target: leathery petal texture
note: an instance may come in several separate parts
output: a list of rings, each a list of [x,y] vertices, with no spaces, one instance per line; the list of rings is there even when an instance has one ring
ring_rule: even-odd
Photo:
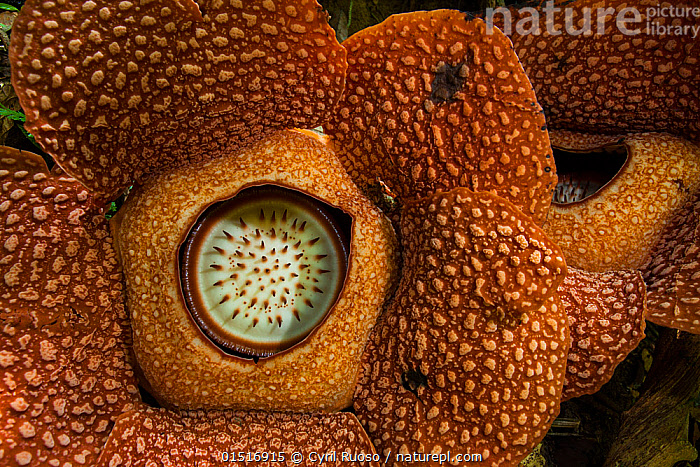
[[[462,186],[478,191],[491,191],[504,197],[540,223],[544,220],[551,201],[551,191],[556,184],[555,168],[542,110],[537,102],[534,91],[507,38],[499,31],[487,35],[482,20],[469,20],[465,14],[451,9],[394,15],[382,23],[359,32],[342,43],[348,50],[348,76],[346,90],[332,119],[324,128],[330,136],[348,172],[361,188],[381,180],[401,199],[412,199]]]
[[[656,324],[671,327],[695,334],[700,334],[700,262],[700,200],[697,195],[688,201],[677,211],[664,230],[659,241],[653,248],[650,261],[641,268],[648,287],[648,319]]]
[[[437,149],[438,160],[424,166],[403,156],[414,154],[416,143],[400,133],[384,135],[375,147],[363,140],[366,150],[384,150],[396,142],[404,147],[398,154],[380,160],[401,167],[399,186],[412,180],[416,183],[405,198],[451,188],[461,182],[474,188],[499,191],[518,207],[485,193],[471,194],[466,188],[416,203],[406,213],[406,272],[400,297],[384,319],[369,347],[363,382],[356,403],[367,408],[364,421],[375,443],[394,443],[400,452],[438,452],[455,447],[479,454],[492,464],[515,463],[542,438],[557,412],[569,336],[561,303],[555,294],[566,269],[556,246],[552,246],[519,209],[541,221],[549,203],[549,193],[554,176],[543,120],[526,79],[504,38],[480,38],[484,42],[454,62],[419,63],[423,88],[429,95],[408,100],[419,105],[406,114],[399,112],[400,126],[418,136],[424,128],[419,116],[433,112],[429,149]],[[313,126],[331,106],[324,98],[340,96],[338,60],[331,60],[319,77],[317,64],[306,59],[305,54],[324,64],[330,49],[343,54],[329,38],[333,34],[317,14],[315,2],[299,4],[307,10],[267,1],[253,11],[235,0],[230,4],[241,16],[233,19],[219,11],[223,2],[172,1],[166,9],[150,11],[149,6],[120,1],[97,10],[95,2],[29,2],[34,16],[17,22],[22,39],[28,35],[48,43],[43,49],[15,42],[12,53],[24,72],[15,74],[15,84],[25,90],[30,120],[44,145],[94,191],[113,196],[133,177],[142,177],[154,161],[149,145],[160,144],[169,158],[157,163],[172,166],[209,157],[209,151],[227,152],[249,138],[258,138],[285,125]],[[281,42],[273,41],[285,59],[294,59],[291,74],[282,82],[268,70],[264,77],[273,81],[240,81],[251,107],[233,105],[241,99],[216,89],[216,81],[232,80],[231,74],[210,75],[215,66],[227,66],[233,55],[216,55],[214,45],[225,51],[230,38],[247,41],[250,32],[231,20],[262,25],[275,38],[277,26],[263,20],[275,9],[289,19],[291,33],[318,32],[313,44],[302,41],[303,47],[282,50]],[[429,207],[417,215],[422,202],[451,208],[470,197],[490,212],[504,214],[504,225],[474,222],[462,227],[478,262],[458,261],[460,268],[444,266],[464,252],[452,229],[436,227],[463,212],[453,209],[449,214],[424,224]],[[79,439],[61,452],[79,463],[98,452],[95,447],[110,423],[90,406],[71,407],[80,398],[72,393],[66,405],[53,410],[63,417],[65,407],[74,416],[60,427],[82,433],[88,448],[82,448],[80,436],[59,438],[58,444]],[[480,37],[482,22],[465,23],[463,14],[435,12],[430,24],[410,23],[424,32],[437,24],[438,36],[447,37],[449,31]],[[249,48],[235,59],[250,65],[224,70],[256,78],[265,72],[262,62],[274,57]],[[92,349],[93,338],[100,357],[89,361],[89,369],[111,354],[109,344],[101,348],[99,332],[83,337],[71,355],[70,365],[84,362],[81,352]],[[417,40],[411,50],[418,56],[418,49],[457,55],[468,41],[435,43]],[[56,34],[77,32],[70,25],[86,23],[82,14],[98,25],[88,38],[64,35],[61,40],[69,45],[60,50],[52,45]],[[54,65],[57,56],[67,62],[71,54],[88,54],[75,65],[44,76],[31,71]],[[146,32],[133,37],[133,50],[113,39],[130,31],[119,22],[138,24]],[[43,463],[40,449],[16,451],[14,461],[19,464]],[[71,287],[64,300],[83,299],[84,289],[60,275],[57,286]],[[90,388],[101,380],[81,383],[82,368],[66,373],[68,387]],[[443,250],[445,238],[459,247],[430,264],[430,255],[422,250]],[[17,446],[35,446],[33,424],[16,426],[20,436],[29,440]],[[482,99],[466,103],[457,87],[467,77],[474,95]],[[391,83],[409,89],[421,85],[416,75],[396,73],[404,82]],[[136,386],[114,387],[129,377],[115,377],[104,388],[134,394]],[[122,431],[114,432],[127,437],[143,413],[131,414]],[[500,236],[509,237],[508,229],[524,232],[524,242],[516,239],[488,244]],[[178,57],[162,56],[163,41],[175,41]],[[295,94],[290,100],[268,99],[263,89]],[[412,33],[404,24],[394,43],[400,48]],[[395,132],[397,123],[377,112],[376,120]],[[181,429],[178,417],[160,425],[162,431]],[[109,235],[103,243],[79,244],[80,249],[98,246],[112,250]],[[54,391],[78,391],[58,384],[44,395],[50,401]],[[294,85],[308,78],[308,82],[322,82],[322,89]],[[467,276],[467,290],[475,293],[469,297],[454,274]],[[21,274],[9,268],[2,278],[15,282]],[[103,151],[115,151],[116,164],[97,155]],[[463,145],[459,137],[464,129],[471,132],[471,144]],[[124,73],[109,67],[126,55]],[[20,237],[5,240],[3,248],[18,248]],[[79,168],[73,154],[82,154],[89,168]],[[355,78],[376,79],[376,74],[364,69]],[[446,140],[460,155],[451,163]],[[357,148],[359,130],[344,142]],[[407,95],[395,88],[394,98],[403,105]],[[160,63],[181,63],[181,69],[160,68]],[[500,157],[472,162],[472,158],[497,153]],[[53,437],[41,437],[45,446],[55,446]],[[311,53],[304,46],[319,45],[321,53]],[[444,106],[456,104],[459,112],[444,112]],[[99,277],[83,288],[101,287]],[[465,210],[465,217],[479,218],[473,209]],[[291,122],[279,116],[300,112]],[[366,415],[381,403],[383,413]],[[60,261],[50,264],[60,272],[65,267]],[[398,336],[386,323],[407,332]],[[78,134],[77,139],[64,138],[62,132]],[[415,56],[401,52],[404,64]],[[186,60],[190,49],[203,51]],[[129,361],[125,354],[111,365]],[[479,125],[482,118],[489,117],[487,128]],[[31,120],[39,115],[49,115],[48,120]],[[92,85],[104,92],[85,92]],[[10,409],[22,412],[21,401]],[[195,106],[200,116],[186,113]],[[69,347],[75,345],[71,339],[60,343]],[[98,408],[104,399],[91,399]],[[83,425],[79,416],[92,416]],[[98,422],[96,430],[83,427]],[[155,20],[173,17],[173,23]],[[369,113],[372,102],[362,104]],[[97,322],[109,326],[109,318]]]
[[[567,371],[562,397],[565,400],[596,392],[611,378],[617,365],[634,349],[645,336],[644,332],[646,325],[646,287],[639,271],[615,271],[603,273],[593,273],[569,267],[567,276],[558,289],[569,323],[571,343],[568,356]]]
[[[49,172],[40,156],[2,147],[0,155],[0,247],[2,251],[0,262],[0,450],[0,464],[11,466],[41,465],[54,466],[93,464],[111,430],[114,420],[140,400],[130,361],[131,331],[123,304],[122,277],[103,212],[94,206],[87,190],[73,179]]]
[[[12,41],[13,85],[27,116],[27,128],[66,171],[97,193],[116,198],[134,180],[158,170],[208,158],[284,128],[312,128],[322,123],[343,91],[346,65],[344,49],[339,45],[325,15],[315,0],[279,1],[164,0],[156,2],[99,2],[79,0],[51,2],[28,0],[13,27]]]
[[[381,464],[373,460],[374,450],[367,436],[354,415],[347,413],[325,414],[302,414],[251,412],[190,411],[179,414],[160,409],[143,408],[124,415],[119,418],[96,467],[178,466],[183,464],[210,467],[222,465],[268,465],[273,466],[298,465],[294,460],[305,459],[304,465],[312,465],[324,455],[323,464],[337,466],[350,465],[377,467]]]
[[[691,28],[700,26],[700,18],[692,14],[679,17],[647,16],[672,3],[651,2],[644,0],[610,0],[603,4],[595,0],[555,1],[560,6],[552,13],[540,12],[540,24],[527,23],[531,11],[511,9],[510,31],[506,30],[545,111],[549,128],[609,134],[650,131],[667,132],[682,136],[698,144],[700,139],[700,43],[693,36]],[[697,7],[696,0],[681,0],[671,4],[680,9]],[[634,21],[617,23],[615,19],[636,12]],[[592,34],[586,32],[583,26],[586,9]],[[659,27],[673,27],[673,35],[660,34]],[[502,15],[495,15],[495,26],[504,27]],[[527,22],[521,34],[516,26],[521,19]],[[678,35],[675,28],[685,29],[687,33]],[[545,26],[546,18],[552,17],[550,24]]]
[[[331,151],[306,131],[284,131],[239,152],[235,156],[184,167],[155,177],[134,191],[115,219],[118,251],[124,263],[127,295],[134,333],[134,352],[155,397],[166,406],[184,409],[238,409],[303,412],[340,410],[350,405],[365,343],[398,273],[398,254],[395,237],[388,221],[359,191]],[[257,362],[223,352],[204,336],[192,319],[180,292],[179,261],[178,249],[200,214],[213,202],[230,198],[246,186],[273,184],[294,189],[334,206],[353,217],[350,265],[344,287],[328,317],[306,340],[282,353]]]
[[[405,242],[404,273],[394,301],[375,329],[365,352],[363,371],[355,396],[354,409],[381,454],[391,453],[404,455],[450,453],[452,462],[458,462],[456,455],[468,456],[479,455],[487,465],[514,465],[539,442],[558,413],[569,342],[567,320],[556,290],[566,272],[561,253],[554,242],[537,240],[543,233],[530,219],[505,200],[489,193],[474,193],[464,187],[407,204],[403,213],[402,234]],[[518,281],[518,272],[531,271],[523,285],[542,290],[544,277],[552,281],[538,309],[516,313],[513,319],[503,319],[489,303],[469,292],[480,278],[479,263],[485,267],[486,288],[502,280],[504,284]],[[392,457],[396,465],[411,465],[413,458]],[[486,246],[486,239],[493,239],[500,247],[494,251]],[[422,457],[421,465],[438,465],[438,460]],[[532,249],[528,259],[519,263],[519,253]],[[509,307],[514,311],[519,307],[515,300]]]

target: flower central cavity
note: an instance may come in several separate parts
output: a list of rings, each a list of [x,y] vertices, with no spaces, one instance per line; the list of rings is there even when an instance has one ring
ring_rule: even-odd
[[[250,357],[265,357],[287,349],[307,337],[324,319],[335,303],[345,280],[348,258],[349,216],[315,199],[296,191],[271,185],[265,185],[244,190],[234,197],[210,207],[200,218],[190,233],[182,253],[182,287],[189,310],[202,331],[212,340],[228,351]]]
[[[571,204],[579,202],[595,194],[615,178],[627,161],[627,151],[625,146],[611,146],[587,152],[574,152],[553,148],[553,152],[557,169],[558,181],[556,188],[553,194],[553,203],[560,204]]]

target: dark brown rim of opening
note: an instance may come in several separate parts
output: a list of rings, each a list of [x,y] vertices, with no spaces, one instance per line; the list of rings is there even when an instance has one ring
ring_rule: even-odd
[[[210,206],[199,218],[191,230],[181,250],[181,281],[183,293],[189,311],[204,334],[227,353],[250,358],[268,357],[288,349],[302,341],[323,322],[339,297],[347,275],[351,218],[345,213],[301,192],[275,185],[262,185],[246,188],[233,197]]]

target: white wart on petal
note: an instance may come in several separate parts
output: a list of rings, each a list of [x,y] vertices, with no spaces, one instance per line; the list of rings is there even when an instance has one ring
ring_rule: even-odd
[[[542,438],[558,413],[569,342],[567,319],[555,288],[550,288],[538,309],[516,313],[517,319],[502,319],[491,305],[485,303],[469,291],[480,278],[470,270],[470,260],[483,254],[483,237],[468,234],[468,244],[460,241],[460,234],[472,224],[490,233],[490,221],[526,233],[528,239],[534,239],[541,230],[507,201],[487,193],[473,193],[464,187],[409,204],[403,213],[402,232],[405,244],[404,272],[395,300],[375,328],[363,358],[363,370],[355,395],[355,411],[381,454],[391,453],[396,465],[413,465],[408,461],[401,461],[395,454],[442,453],[481,455],[484,465],[516,465]],[[516,258],[519,246],[514,240],[494,231],[493,238],[500,238],[513,253],[502,257]],[[497,271],[501,263],[497,254],[482,263],[485,271]],[[475,209],[490,205],[483,216],[474,217]],[[525,284],[537,288],[537,278],[528,277]],[[510,315],[518,309],[519,303],[511,303]],[[549,248],[558,252],[556,244],[546,241]],[[558,286],[564,277],[560,275],[554,283]],[[525,271],[532,265],[522,264],[520,268]],[[452,268],[453,261],[465,267]],[[425,465],[439,465],[436,460]]]
[[[121,270],[117,262],[112,238],[102,211],[96,207],[85,188],[73,179],[48,171],[40,156],[3,147],[0,151],[0,222],[0,284],[0,464],[10,466],[90,465],[95,461],[118,415],[132,407],[140,399],[130,357],[131,331],[124,307]]]
[[[644,337],[647,298],[645,284],[639,271],[617,271],[602,273],[592,273],[570,267],[567,276],[558,289],[569,323],[571,343],[568,356],[567,373],[562,398],[566,400],[586,394],[591,394],[599,390],[612,376],[616,367],[634,349]]]
[[[161,409],[141,408],[119,418],[95,467],[135,467],[155,465],[181,465],[187,461],[190,465],[210,466],[221,465],[235,466],[258,465],[291,465],[301,454],[302,465],[310,465],[324,456],[324,465],[335,466],[356,465],[366,467],[379,467],[380,463],[372,460],[374,448],[354,415],[347,413],[325,414],[297,414],[254,412],[224,412],[220,411],[175,413]]]
[[[322,123],[341,94],[345,83],[345,51],[339,44],[316,0],[219,1],[167,0],[156,2],[100,2],[76,0],[56,2],[28,0],[13,27],[11,51],[12,81],[27,117],[27,128],[65,170],[97,193],[114,198],[132,183],[154,172],[182,165],[186,161],[202,161],[284,128],[314,128]]]

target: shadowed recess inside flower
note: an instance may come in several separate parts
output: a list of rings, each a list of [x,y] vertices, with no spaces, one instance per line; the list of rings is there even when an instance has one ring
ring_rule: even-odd
[[[614,178],[626,163],[628,155],[625,146],[608,146],[591,153],[570,152],[562,149],[552,148],[557,168],[558,182],[553,195],[553,203],[562,204],[569,204],[582,201],[596,193]]]
[[[608,161],[615,158],[614,154],[607,153],[607,148],[618,148],[626,154],[626,159],[612,179],[586,198],[573,203],[553,203],[543,229],[560,245],[570,265],[592,272],[599,272],[640,268],[650,260],[651,250],[660,239],[662,231],[676,211],[700,189],[700,147],[681,138],[661,133],[651,133],[620,135],[602,135],[559,130],[551,130],[550,135],[553,147],[564,150],[571,155],[567,159],[579,158],[592,166],[586,171],[598,173],[604,165],[596,154],[604,154]],[[567,163],[562,161],[564,168],[562,177],[566,177]]]

